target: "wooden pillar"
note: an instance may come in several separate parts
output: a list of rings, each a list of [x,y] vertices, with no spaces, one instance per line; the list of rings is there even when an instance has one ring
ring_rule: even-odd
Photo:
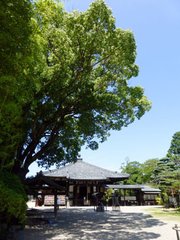
[[[126,190],[124,188],[124,206],[126,206],[125,195]]]
[[[86,200],[88,203],[89,198],[88,200],[88,193],[89,187],[88,189],[88,184],[86,184]]]
[[[140,205],[141,207],[142,203],[142,196],[140,188],[138,191],[137,189],[137,197],[138,205]]]
[[[144,195],[142,191],[140,191],[140,205],[142,206],[144,202],[143,199],[144,201]]]
[[[57,216],[57,190],[54,190],[54,215],[56,219]]]
[[[65,191],[66,196],[68,196],[69,190],[69,183],[70,182],[66,181],[66,191],[65,189],[66,193]]]
[[[65,195],[65,203],[66,209],[68,205],[69,207],[69,181],[66,181],[66,188],[65,192],[66,190]]]

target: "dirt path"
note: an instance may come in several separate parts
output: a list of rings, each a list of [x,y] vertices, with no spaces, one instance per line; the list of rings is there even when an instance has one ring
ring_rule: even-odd
[[[146,212],[144,207],[121,207],[120,211],[114,211],[110,208],[104,212],[96,212],[91,208],[63,208],[59,210],[57,220],[55,221],[51,218],[53,217],[52,213],[46,213],[47,209],[42,210],[43,214],[51,220],[49,223],[33,226],[27,226],[24,233],[24,239],[29,240],[81,240],[125,240],[171,240],[177,240],[175,231],[171,228],[176,224],[180,224],[180,222],[166,221],[160,219],[154,218],[148,213]]]

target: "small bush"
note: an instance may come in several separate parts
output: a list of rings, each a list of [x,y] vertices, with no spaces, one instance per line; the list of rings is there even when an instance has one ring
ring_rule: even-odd
[[[104,201],[107,206],[109,202],[112,197],[113,189],[107,189],[105,192],[102,200]]]
[[[161,197],[156,197],[156,199],[155,200],[158,205],[163,205],[163,201]]]

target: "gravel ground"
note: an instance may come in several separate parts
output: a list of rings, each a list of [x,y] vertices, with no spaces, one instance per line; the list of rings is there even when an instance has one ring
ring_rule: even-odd
[[[59,209],[56,221],[53,217],[52,208],[45,208],[43,207],[39,208],[46,219],[49,219],[49,223],[45,222],[40,224],[37,221],[37,224],[32,226],[31,225],[27,225],[24,232],[24,239],[27,240],[93,240],[145,240],[177,240],[176,233],[172,228],[176,224],[180,225],[180,220],[175,222],[160,219],[152,217],[146,210],[148,207],[130,206],[132,207],[121,207],[120,210],[112,211],[112,208],[108,208],[106,212],[96,212],[92,207],[84,208],[61,208]]]

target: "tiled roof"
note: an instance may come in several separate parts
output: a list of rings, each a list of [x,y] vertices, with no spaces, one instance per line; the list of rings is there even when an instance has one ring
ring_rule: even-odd
[[[41,189],[43,185],[45,186],[49,186],[49,187],[57,189],[61,189],[61,190],[64,188],[52,180],[47,177],[42,175],[37,175],[39,176],[36,176],[32,178],[27,178],[26,180],[26,184],[32,188],[39,188]]]
[[[104,169],[88,163],[81,160],[78,160],[77,162],[69,164],[67,166],[54,170],[42,173],[46,176],[51,177],[64,177],[68,179],[79,180],[99,180],[114,179],[118,180],[119,179],[125,179],[129,177],[129,175],[127,174],[117,172]]]
[[[157,188],[146,187],[142,189],[140,189],[144,192],[148,192],[146,193],[151,192],[149,193],[156,192],[161,192],[161,190]]]
[[[122,184],[114,185],[109,184],[105,186],[108,188],[117,189],[139,189],[144,192],[161,192],[161,190],[157,188],[152,188],[148,186],[144,185],[124,185]]]

